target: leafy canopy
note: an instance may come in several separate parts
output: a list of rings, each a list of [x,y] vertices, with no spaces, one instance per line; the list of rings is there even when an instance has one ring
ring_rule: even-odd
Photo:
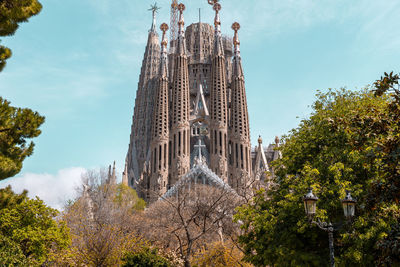
[[[28,199],[26,190],[21,194],[15,194],[12,190],[10,186],[0,189],[0,266],[39,266],[45,261],[53,250],[65,248],[69,243],[69,237],[67,227],[62,223],[55,222],[54,218],[59,212],[45,205],[41,199]]]
[[[173,266],[167,259],[160,255],[158,253],[156,249],[145,248],[133,253],[127,253],[123,258],[123,262],[122,266],[125,267],[171,267]]]
[[[27,143],[27,139],[33,138],[39,136],[42,131],[38,129],[44,122],[45,118],[32,110],[27,108],[18,108],[10,106],[10,102],[0,97],[0,180],[13,176],[21,170],[24,159],[33,154],[34,142]]]
[[[336,262],[345,266],[358,266],[393,265],[400,264],[399,228],[400,212],[399,202],[400,196],[400,94],[396,87],[399,76],[385,73],[385,77],[375,83],[375,90],[349,91],[344,89],[336,91],[330,90],[326,93],[318,93],[310,118],[303,120],[300,125],[286,136],[281,147],[283,158],[273,163],[277,175],[274,179],[278,186],[269,192],[259,192],[251,204],[239,208],[235,220],[240,222],[245,233],[239,238],[246,251],[245,259],[257,266],[273,265],[278,266],[322,266],[328,264],[329,256],[327,233],[309,224],[305,215],[302,198],[309,187],[314,187],[314,192],[319,198],[316,220],[338,223],[344,220],[340,199],[344,198],[346,190],[351,190],[354,197],[358,200],[355,218],[351,225],[343,224],[340,230],[335,233],[335,250]]]
[[[14,34],[18,28],[20,23],[27,22],[30,17],[35,15],[39,13],[42,9],[42,5],[36,0],[0,0],[0,37],[5,36],[9,36]],[[8,48],[0,45],[0,72],[4,68],[7,59],[11,57],[11,50]]]

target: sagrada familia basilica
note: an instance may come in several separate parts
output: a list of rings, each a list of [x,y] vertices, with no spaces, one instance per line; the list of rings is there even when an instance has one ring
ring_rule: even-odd
[[[156,28],[156,19],[157,6],[152,6],[153,22],[149,31],[136,96],[130,139],[122,181],[137,190],[139,196],[151,203],[160,197],[173,194],[178,186],[186,181],[192,181],[223,186],[236,190],[252,181],[262,181],[267,179],[266,171],[271,171],[268,163],[280,157],[280,152],[273,148],[280,144],[277,137],[274,144],[264,147],[260,136],[256,148],[251,147],[249,122],[244,75],[240,50],[239,32],[240,26],[237,22],[232,23],[233,38],[224,37],[221,32],[221,23],[219,14],[221,6],[218,0],[207,0],[215,12],[214,26],[200,21],[185,28],[184,15],[185,5],[172,0],[170,26],[164,23],[160,25],[161,41]],[[170,42],[166,34],[170,27]]]

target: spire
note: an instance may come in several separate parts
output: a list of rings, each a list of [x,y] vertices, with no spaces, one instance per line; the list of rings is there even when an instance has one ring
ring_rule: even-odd
[[[216,141],[211,143],[210,156],[211,169],[225,181],[227,181],[228,177],[227,172],[228,174],[227,157],[228,151],[227,146],[228,142],[227,138],[228,134],[228,112],[226,68],[226,64],[225,60],[220,27],[219,11],[221,10],[221,6],[218,2],[218,0],[208,1],[212,5],[213,3],[213,8],[216,13],[214,23],[215,27],[214,48],[212,59],[212,64],[211,82],[212,86],[210,92],[210,121],[211,139]]]
[[[240,42],[238,36],[238,30],[240,29],[240,25],[238,22],[234,22],[232,25],[232,29],[234,30],[234,35],[233,39],[234,49],[233,68],[233,76],[239,77],[243,76],[242,66],[241,62],[240,49]]]
[[[220,19],[219,12],[221,9],[221,5],[217,2],[213,4],[213,9],[215,12],[215,16],[214,20],[215,32],[216,35],[221,36],[221,23]]]
[[[250,150],[251,150],[249,127],[249,120],[245,88],[244,77],[242,69],[239,45],[238,31],[240,28],[240,24],[236,22],[232,24],[232,28],[234,31],[234,37],[233,39],[234,47],[233,70],[231,82],[231,102],[230,139],[234,147],[234,159],[232,162],[232,166],[237,169],[232,174],[234,180],[242,180],[243,178],[238,176],[239,173],[245,173],[248,179],[250,177],[252,169]],[[262,164],[264,168],[267,163],[265,159],[264,151],[259,151],[257,155],[256,171],[258,171]],[[259,148],[262,148],[262,140],[260,136],[259,141]]]
[[[170,35],[170,40],[172,43],[172,41],[177,39],[177,33],[178,15],[178,5],[177,0],[172,0],[171,8],[170,21],[170,28],[171,26]]]
[[[151,5],[150,9],[147,10],[152,11],[152,16],[153,20],[152,21],[152,25],[150,31],[155,33],[156,31],[156,14],[160,8],[160,7],[157,6],[157,3],[153,4],[155,5]]]
[[[215,16],[214,20],[215,32],[214,50],[214,54],[223,56],[224,52],[223,48],[221,30],[221,23],[219,13],[221,9],[221,5],[218,2],[218,0],[214,0],[213,9],[215,12]]]
[[[177,50],[177,54],[182,55],[186,54],[185,34],[184,27],[184,19],[183,12],[185,9],[185,5],[181,3],[178,6],[179,13],[178,30],[178,39]]]
[[[280,150],[278,149],[280,145],[280,140],[278,136],[276,136],[275,139],[275,144],[274,151],[273,160],[281,159],[282,158],[282,154]]]
[[[112,179],[113,180],[111,180],[113,184],[116,182],[116,171],[115,162],[114,160],[113,164]]]
[[[160,75],[163,77],[167,77],[168,75],[168,68],[167,57],[168,59],[167,51],[167,47],[168,41],[166,36],[166,32],[169,28],[167,24],[165,23],[163,23],[160,27],[161,31],[163,32],[161,44],[161,54],[160,71]]]
[[[258,139],[258,144],[256,158],[256,162],[254,172],[256,176],[256,179],[259,180],[262,178],[264,172],[269,171],[269,168],[265,154],[262,144],[262,139],[260,135]]]
[[[189,122],[190,110],[190,96],[189,83],[188,60],[185,41],[184,23],[183,12],[185,9],[185,4],[179,3],[178,8],[180,13],[178,22],[179,28],[176,52],[174,56],[173,67],[173,82],[170,107],[172,115],[171,118],[171,131],[170,133],[172,150],[171,157],[171,184],[178,180],[187,172],[190,167],[190,126]]]
[[[155,27],[155,23],[154,21],[148,34],[148,38],[142,63],[136,96],[133,120],[132,124],[130,141],[128,153],[128,180],[131,181],[133,177],[135,180],[140,179],[147,153],[150,145],[152,112],[154,103],[154,96],[156,87],[155,83],[159,72],[160,52],[160,47],[158,35]],[[158,8],[155,4],[150,10],[153,11],[154,18]]]
[[[163,23],[160,27],[162,34],[161,48],[160,65],[160,70],[155,92],[152,125],[151,145],[149,149],[147,161],[148,175],[146,178],[146,182],[147,192],[145,197],[147,201],[154,201],[156,195],[165,193],[166,191],[168,179],[168,160],[167,156],[169,148],[168,144],[169,138],[169,131],[168,126],[169,118],[168,101],[169,85],[168,78],[167,55],[167,43],[166,32],[169,28],[167,24]]]
[[[128,165],[126,161],[125,160],[125,164],[124,171],[122,177],[122,184],[126,186],[129,186],[128,177],[128,167],[127,167]]]

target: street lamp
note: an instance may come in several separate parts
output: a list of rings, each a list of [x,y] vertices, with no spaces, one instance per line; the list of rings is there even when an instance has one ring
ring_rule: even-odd
[[[329,241],[330,257],[330,266],[333,267],[335,266],[334,255],[334,251],[333,232],[339,229],[335,229],[332,223],[321,222],[319,221],[317,222],[313,220],[313,218],[316,212],[316,203],[318,199],[313,193],[311,188],[309,188],[309,192],[305,195],[304,194],[303,200],[305,208],[306,215],[309,217],[310,223],[315,224],[321,229],[328,232]],[[356,200],[351,197],[350,191],[346,190],[346,194],[345,198],[341,200],[343,208],[344,214],[347,220],[351,220],[355,214],[355,210]]]
[[[303,198],[304,203],[305,211],[308,217],[311,218],[315,215],[316,211],[316,203],[318,199],[313,193],[312,190],[312,188],[309,188],[309,191]]]
[[[344,212],[344,216],[348,219],[352,219],[353,218],[355,214],[355,210],[356,200],[352,198],[350,191],[346,190],[346,195],[342,202]]]

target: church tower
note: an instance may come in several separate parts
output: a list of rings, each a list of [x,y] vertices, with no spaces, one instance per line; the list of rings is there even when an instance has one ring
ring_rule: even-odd
[[[248,181],[251,176],[251,157],[250,155],[251,151],[249,127],[249,121],[244,79],[240,53],[240,42],[238,36],[238,31],[240,28],[240,24],[236,22],[231,25],[234,32],[233,42],[234,46],[233,69],[231,88],[231,113],[229,139],[230,160],[229,161],[230,179],[229,184],[234,188],[238,188],[244,185],[245,182]]]
[[[226,75],[224,51],[221,32],[221,24],[219,14],[220,9],[221,11],[221,6],[216,0],[214,3],[213,8],[215,12],[214,27],[215,25],[214,36],[214,49],[212,55],[212,67],[210,101],[210,156],[211,170],[215,172],[218,176],[226,182],[228,173],[227,162],[227,125],[228,127],[227,92]]]
[[[186,7],[182,3],[178,4],[177,0],[171,0],[170,45],[167,50],[166,24],[161,24],[162,38],[160,47],[155,21],[158,8],[155,4],[150,9],[153,13],[153,21],[149,33],[137,89],[132,127],[123,180],[127,184],[137,190],[139,196],[151,203],[161,196],[173,194],[175,188],[191,177],[200,167],[214,181],[223,186],[227,185],[239,192],[254,181],[264,182],[268,180],[266,174],[267,170],[272,176],[274,171],[269,168],[270,162],[281,156],[276,149],[279,145],[279,140],[274,144],[263,147],[260,137],[257,149],[252,149],[250,142],[249,116],[247,107],[246,92],[238,33],[240,27],[239,23],[233,22],[234,38],[222,35],[220,16],[221,5],[218,0],[207,0],[215,12],[214,25],[202,22],[199,15],[199,20],[186,28],[183,13]]]
[[[172,85],[171,126],[170,140],[171,148],[171,165],[168,185],[173,184],[181,178],[190,168],[190,134],[189,115],[190,111],[189,100],[189,84],[188,59],[185,36],[183,11],[185,10],[185,5],[181,3],[178,6],[179,13],[178,32],[178,38],[174,57],[173,86]]]
[[[151,151],[151,175],[149,175],[147,183],[147,199],[151,198],[156,199],[161,195],[165,193],[167,189],[168,177],[168,167],[169,135],[169,115],[168,106],[169,100],[168,96],[169,92],[168,69],[167,54],[167,43],[166,32],[168,29],[168,25],[164,23],[160,26],[161,31],[163,32],[161,44],[161,53],[160,66],[154,105],[152,130]]]
[[[135,182],[137,183],[142,178],[142,173],[145,168],[145,163],[148,156],[150,144],[153,107],[154,101],[154,97],[157,79],[157,75],[159,70],[160,48],[158,37],[156,30],[156,13],[158,9],[156,6],[152,6],[153,21],[148,34],[148,38],[141,69],[136,95],[134,111],[132,122],[129,148],[126,161],[128,176],[129,178],[128,183],[132,186],[136,187]]]

